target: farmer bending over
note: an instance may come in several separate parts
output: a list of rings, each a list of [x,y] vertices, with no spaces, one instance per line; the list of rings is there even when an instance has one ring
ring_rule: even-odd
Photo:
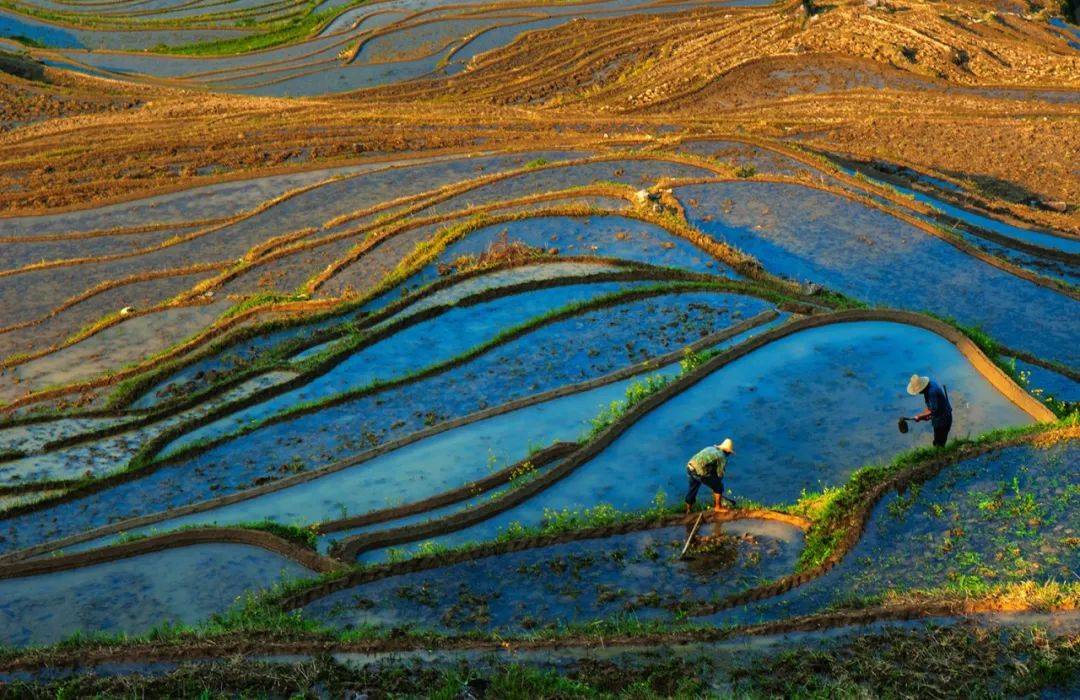
[[[728,437],[722,443],[704,448],[692,457],[687,465],[687,472],[689,487],[685,500],[686,504],[686,511],[688,514],[696,501],[697,493],[703,483],[713,491],[715,511],[720,511],[724,488],[723,481],[728,457],[734,454],[732,440]]]
[[[924,398],[926,409],[914,417],[916,421],[930,421],[933,427],[934,433],[933,445],[940,448],[946,444],[952,424],[952,408],[946,390],[928,377],[913,374],[906,389],[911,396],[922,394]]]

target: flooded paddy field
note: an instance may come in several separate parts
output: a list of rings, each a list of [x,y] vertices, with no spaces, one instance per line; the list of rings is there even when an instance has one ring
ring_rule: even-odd
[[[984,2],[802,3],[713,0],[554,2],[20,0],[0,10],[0,572],[0,688],[29,695],[181,695],[534,697],[909,696],[1071,697],[1077,689],[1080,390],[1080,234],[1074,129],[1080,70],[1072,27],[1056,8]]]
[[[95,565],[46,576],[4,579],[0,584],[4,590],[3,617],[4,643],[23,645],[53,643],[69,637],[72,629],[93,632],[138,634],[165,623],[190,623],[226,609],[236,597],[247,591],[270,586],[278,579],[305,574],[305,568],[290,560],[256,548],[227,544],[211,544],[170,550],[137,558]],[[205,585],[210,578],[220,578],[223,585]]]
[[[815,282],[879,304],[930,311],[986,330],[1006,345],[1075,366],[1080,360],[1064,340],[1080,333],[1080,319],[1066,311],[1077,301],[1067,295],[988,265],[967,265],[962,274],[956,261],[970,258],[948,243],[872,208],[800,186],[727,183],[720,185],[697,185],[678,190],[679,197],[687,203],[691,220],[716,239],[728,242],[762,259],[772,260],[774,271],[794,279]],[[991,307],[980,302],[982,295],[966,292],[982,285],[999,290],[1008,287]],[[921,276],[898,274],[901,259],[920,260]],[[931,287],[923,283],[924,276],[938,281]],[[1025,324],[1014,324],[1016,318],[1025,318]],[[815,212],[808,221],[807,211]]]

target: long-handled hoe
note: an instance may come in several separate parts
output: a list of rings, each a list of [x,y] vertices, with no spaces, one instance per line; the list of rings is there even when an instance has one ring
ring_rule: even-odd
[[[700,512],[688,536],[680,554],[678,559],[682,559],[688,551],[690,544],[698,529],[705,513],[704,512]]]

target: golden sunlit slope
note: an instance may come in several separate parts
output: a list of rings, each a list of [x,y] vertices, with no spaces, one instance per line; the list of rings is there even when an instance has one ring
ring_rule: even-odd
[[[1003,10],[991,2],[934,3],[873,0],[838,4],[789,3],[759,8],[707,8],[665,15],[571,22],[555,29],[530,33],[504,48],[480,55],[465,72],[454,78],[407,82],[335,97],[293,100],[220,95],[130,85],[129,92],[147,97],[139,109],[58,119],[10,132],[0,143],[0,211],[28,213],[46,207],[79,206],[220,179],[341,162],[377,154],[559,142],[568,146],[617,140],[633,143],[674,131],[743,133],[798,139],[817,148],[903,162],[974,182],[976,196],[999,199],[1016,215],[1064,230],[1078,229],[1073,218],[1039,203],[1079,200],[1079,185],[1070,165],[1078,160],[1080,56],[1041,16]]]

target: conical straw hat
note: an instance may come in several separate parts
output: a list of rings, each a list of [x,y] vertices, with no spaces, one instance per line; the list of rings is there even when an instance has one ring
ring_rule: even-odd
[[[911,377],[907,386],[907,392],[911,395],[918,395],[927,387],[930,381],[928,377],[913,374]]]

